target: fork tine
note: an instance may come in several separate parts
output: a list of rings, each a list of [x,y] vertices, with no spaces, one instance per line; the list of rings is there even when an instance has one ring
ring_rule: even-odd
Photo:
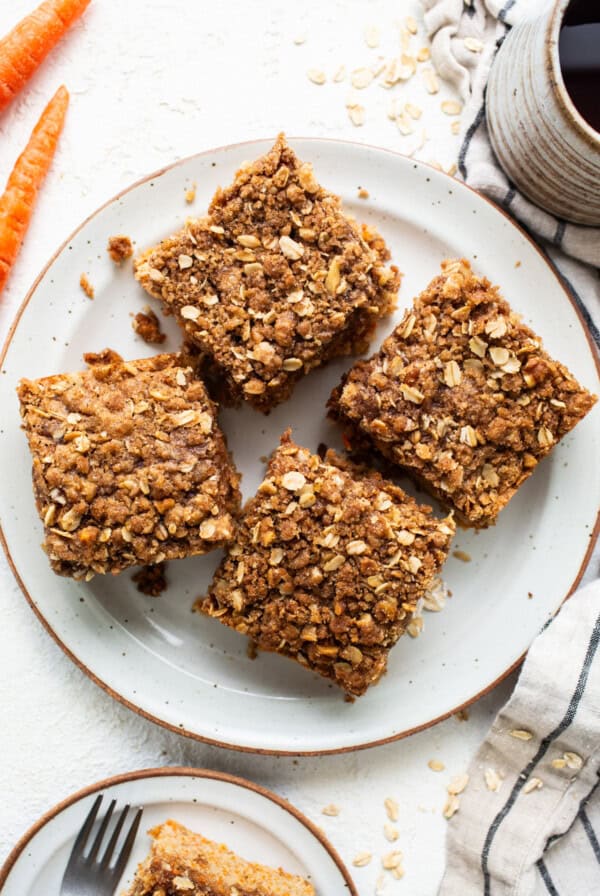
[[[139,827],[143,812],[143,808],[140,807],[137,811],[128,833],[125,841],[118,856],[115,866],[112,872],[116,881],[121,877],[132,850],[136,835]]]
[[[120,814],[108,844],[100,863],[107,868],[110,864],[117,841],[130,807],[128,803],[123,809]]]
[[[116,805],[116,800],[113,799],[110,804],[108,809],[103,819],[102,820],[91,849],[86,861],[93,862],[96,858],[100,849],[101,844]]]
[[[90,832],[95,822],[98,811],[103,799],[103,795],[98,795],[82,827],[79,832],[75,841],[70,855],[69,862],[83,853]]]

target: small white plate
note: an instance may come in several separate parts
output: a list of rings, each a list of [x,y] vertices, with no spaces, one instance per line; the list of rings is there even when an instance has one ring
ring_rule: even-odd
[[[138,594],[127,573],[82,584],[54,576],[39,545],[43,536],[32,496],[29,455],[19,421],[15,387],[21,376],[32,378],[82,368],[82,352],[112,347],[131,360],[153,352],[131,329],[131,316],[150,301],[133,279],[130,263],[117,269],[104,250],[109,235],[129,233],[141,250],[182,225],[189,213],[202,214],[218,184],[227,184],[241,163],[266,151],[271,142],[261,141],[207,152],[179,163],[129,189],[87,220],[45,268],[19,313],[0,361],[0,515],[7,554],[26,596],[53,637],[94,680],[132,709],[177,731],[220,744],[256,751],[310,753],[354,749],[397,738],[437,721],[484,693],[516,665],[538,631],[578,582],[593,543],[600,500],[600,413],[597,407],[542,464],[500,516],[497,526],[481,533],[459,531],[454,546],[471,555],[471,563],[450,557],[443,572],[454,595],[442,614],[426,614],[424,634],[415,641],[405,636],[391,653],[388,675],[365,696],[350,705],[337,689],[286,659],[263,653],[253,662],[246,655],[246,640],[217,622],[189,612],[194,598],[206,588],[219,557],[216,553],[169,564],[170,589],[157,600]],[[299,139],[291,142],[301,157],[311,161],[321,182],[341,195],[348,210],[379,227],[405,275],[397,314],[381,324],[374,348],[448,256],[464,256],[494,283],[587,388],[599,392],[598,372],[590,342],[574,304],[543,255],[510,218],[472,190],[436,170],[389,151],[343,142]],[[339,446],[339,430],[325,419],[325,400],[353,359],[344,359],[306,377],[290,399],[267,418],[247,408],[222,413],[222,421],[248,496],[253,494],[264,472],[260,457],[270,453],[289,424],[298,442],[314,450],[320,442]],[[84,271],[96,289],[95,301],[88,300],[77,284]],[[168,318],[166,351],[179,345],[177,326]],[[196,181],[198,195],[193,206],[186,205],[183,191]],[[358,186],[367,187],[370,199],[357,199]]]
[[[245,780],[210,770],[187,768],[161,768],[128,773],[99,782],[73,795],[46,814],[19,841],[0,870],[0,891],[3,896],[35,896],[57,892],[75,839],[98,793],[105,795],[100,812],[106,811],[111,799],[117,800],[117,810],[127,804],[145,807],[142,821],[133,850],[117,892],[130,885],[138,863],[148,854],[151,840],[146,831],[171,818],[212,840],[223,842],[241,857],[303,876],[312,883],[318,896],[333,894],[359,896],[340,858],[321,832],[293,806],[269,791]]]

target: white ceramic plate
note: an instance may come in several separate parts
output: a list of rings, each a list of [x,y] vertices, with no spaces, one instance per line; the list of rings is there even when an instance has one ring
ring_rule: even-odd
[[[144,357],[153,351],[131,329],[131,315],[149,302],[126,264],[117,269],[104,250],[109,234],[127,233],[144,249],[180,226],[191,212],[203,213],[217,185],[228,183],[241,162],[264,152],[270,144],[264,141],[219,149],[188,159],[126,191],[85,222],[45,269],[22,308],[6,346],[0,379],[0,467],[4,472],[0,494],[0,514],[7,551],[26,596],[50,632],[76,662],[102,686],[133,709],[180,732],[237,748],[276,752],[321,752],[353,749],[399,737],[439,720],[490,688],[516,664],[540,628],[575,586],[592,546],[600,500],[600,412],[597,407],[535,472],[490,531],[459,533],[454,545],[472,556],[468,564],[451,556],[443,572],[454,595],[442,614],[427,614],[424,634],[418,639],[403,638],[391,653],[388,675],[362,699],[346,704],[339,691],[288,660],[270,654],[248,659],[245,639],[217,622],[189,612],[193,600],[206,586],[220,556],[215,554],[169,564],[170,589],[157,600],[139,595],[128,575],[99,577],[85,585],[54,576],[40,547],[42,528],[35,511],[30,479],[30,459],[19,423],[15,386],[21,376],[35,377],[82,368],[82,353],[110,346],[129,358]],[[379,226],[405,276],[396,321],[411,300],[439,270],[441,259],[461,255],[502,288],[504,295],[590,390],[600,391],[594,355],[576,309],[544,257],[510,219],[482,197],[444,174],[394,153],[360,145],[332,141],[293,140],[299,155],[313,162],[320,181],[343,196],[347,209]],[[339,445],[338,429],[325,420],[325,402],[351,360],[345,359],[307,377],[289,401],[265,417],[247,408],[223,413],[222,422],[242,476],[245,496],[253,494],[264,470],[260,458],[272,450],[286,426],[293,425],[296,440],[314,450],[320,441]],[[97,290],[94,302],[88,300],[77,284],[84,270]],[[178,346],[177,325],[167,319],[168,350]],[[197,199],[191,208],[184,203],[184,189],[197,182]],[[376,343],[394,327],[394,319],[382,324]],[[369,201],[357,199],[358,185],[368,188]]]
[[[46,814],[18,843],[0,870],[0,891],[3,896],[34,896],[57,893],[74,840],[99,792],[104,795],[101,811],[106,811],[111,799],[117,800],[117,811],[126,804],[145,807],[142,821],[133,850],[117,892],[130,885],[137,865],[148,854],[151,841],[145,831],[171,818],[213,840],[224,843],[243,858],[301,875],[311,881],[318,896],[333,894],[358,896],[350,877],[337,853],[315,826],[290,804],[269,791],[242,779],[209,770],[186,768],[164,768],[141,771],[119,776],[100,782],[73,795]]]

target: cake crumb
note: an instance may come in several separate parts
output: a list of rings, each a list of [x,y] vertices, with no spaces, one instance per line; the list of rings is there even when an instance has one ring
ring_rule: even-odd
[[[196,197],[196,184],[195,182],[185,191],[185,201],[189,204],[193,203]]]
[[[163,344],[167,336],[161,331],[160,322],[157,316],[151,309],[147,308],[144,312],[138,312],[132,322],[132,326],[135,332],[148,344]]]
[[[451,553],[454,557],[466,563],[471,562],[471,556],[467,552],[460,550],[455,550]]]
[[[522,262],[519,260],[515,262],[515,268],[519,268],[521,266]]]
[[[468,721],[469,717],[469,711],[467,708],[463,708],[454,713],[454,717],[460,722],[464,722]]]
[[[90,282],[86,273],[82,273],[79,282],[82,289],[86,295],[90,300],[94,300],[95,293],[94,288]]]
[[[130,237],[120,234],[109,237],[107,250],[112,260],[117,264],[119,264],[133,255],[133,246]]]
[[[166,577],[166,569],[167,565],[164,561],[157,564],[146,565],[131,576],[132,580],[136,585],[138,591],[148,596],[157,597],[166,590],[168,585]]]
[[[258,654],[257,645],[251,638],[248,642],[246,652],[249,659],[254,660],[257,658]]]
[[[362,199],[367,199],[371,196],[370,195],[367,189],[362,187],[361,186],[358,190],[358,197]]]

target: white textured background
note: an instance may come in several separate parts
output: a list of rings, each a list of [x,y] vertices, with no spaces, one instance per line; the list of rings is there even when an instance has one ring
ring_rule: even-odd
[[[368,116],[363,128],[353,127],[346,114],[349,83],[315,86],[305,77],[308,67],[323,68],[330,77],[342,62],[350,69],[373,63],[379,52],[389,58],[399,52],[398,25],[409,12],[420,18],[418,0],[307,0],[303,3],[232,0],[190,3],[183,0],[96,0],[16,102],[0,118],[0,181],[4,181],[45,103],[61,82],[68,86],[72,99],[65,130],[24,247],[8,287],[0,301],[0,336],[3,342],[13,315],[42,265],[78,223],[104,201],[136,179],[176,159],[213,146],[272,135],[283,128],[291,136],[328,136],[352,139],[410,152],[418,143],[423,126],[429,139],[417,156],[449,167],[459,148],[439,104],[449,93],[428,97],[418,76],[395,90],[398,96],[423,106],[424,112],[413,136],[402,137],[385,113],[391,94],[374,85],[359,95]],[[398,847],[404,852],[405,878],[397,882],[387,875],[385,893],[433,896],[442,873],[445,823],[441,815],[448,779],[462,770],[511,687],[507,683],[471,709],[469,722],[451,720],[402,742],[346,756],[294,760],[238,754],[185,740],[141,719],[112,700],[75,668],[46,634],[21,595],[2,556],[0,574],[0,863],[16,840],[41,813],[73,791],[98,779],[137,768],[171,764],[206,766],[249,777],[288,798],[323,828],[349,865],[357,851],[373,851],[371,866],[352,869],[361,896],[373,893],[382,855],[393,847],[383,838],[384,798],[393,795],[400,804]],[[0,35],[33,7],[34,0],[0,0]],[[368,23],[381,27],[381,49],[368,49],[362,34]],[[336,819],[322,816],[321,808],[333,801],[343,810]],[[445,773],[430,772],[426,762],[435,756],[446,764]],[[415,50],[426,43],[421,26],[413,45]],[[293,44],[299,34],[307,37],[301,46]]]

